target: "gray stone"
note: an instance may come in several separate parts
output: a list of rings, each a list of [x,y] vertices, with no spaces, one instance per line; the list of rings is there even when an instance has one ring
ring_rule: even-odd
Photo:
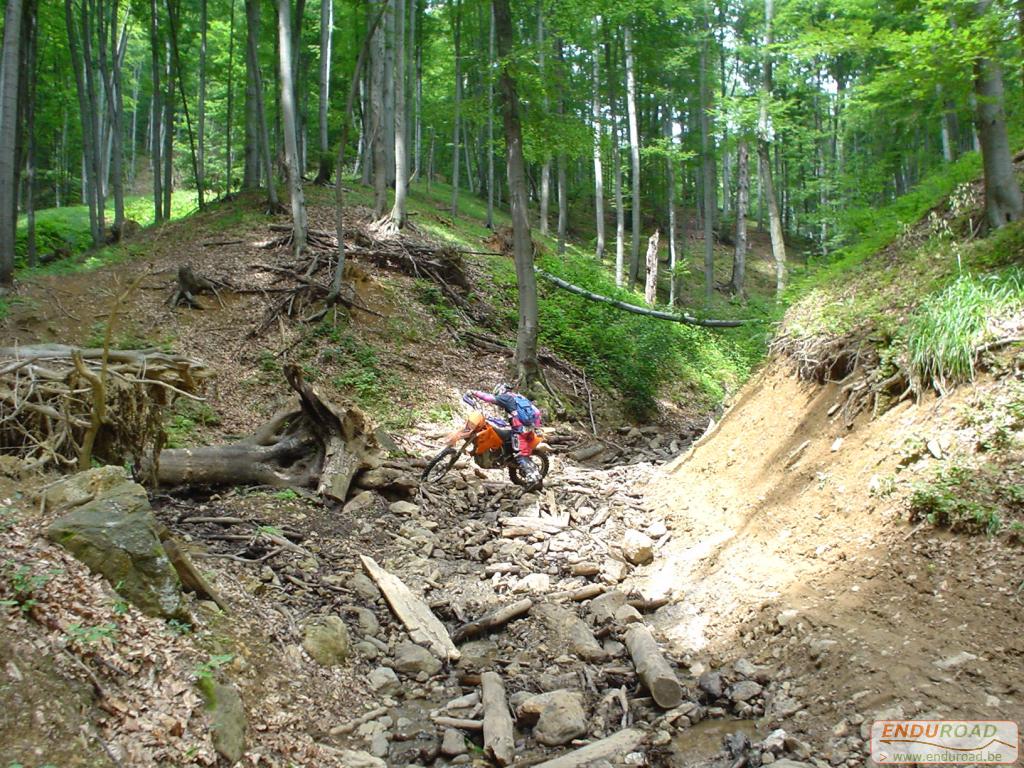
[[[360,512],[369,508],[376,502],[378,495],[373,491],[361,491],[345,503],[342,513],[353,514]]]
[[[46,530],[47,537],[63,546],[92,570],[104,576],[122,596],[147,614],[167,618],[187,619],[179,578],[160,541],[145,489],[135,483],[126,480],[52,523]]]
[[[201,677],[199,685],[206,701],[206,706],[211,722],[211,740],[216,751],[232,765],[242,759],[245,749],[247,721],[245,712],[239,693],[232,685],[217,682],[208,677]]]
[[[415,504],[411,502],[403,500],[393,502],[389,506],[389,511],[393,514],[404,517],[415,515],[419,514],[419,507]]]
[[[361,633],[368,636],[377,636],[380,630],[380,626],[375,613],[367,608],[357,607],[355,611],[357,615],[358,622]]]
[[[776,729],[770,733],[762,742],[762,748],[768,752],[777,755],[781,754],[784,750],[787,735],[785,730],[781,729]]]
[[[978,658],[977,655],[965,651],[961,651],[953,655],[934,662],[935,666],[946,671],[954,669]]]
[[[724,693],[724,685],[720,672],[709,670],[702,673],[698,679],[698,687],[713,699],[717,699],[722,697]]]
[[[762,690],[762,686],[756,682],[751,680],[744,680],[733,685],[729,692],[729,698],[734,702],[745,702],[759,695]]]
[[[370,642],[364,641],[359,641],[352,647],[360,656],[368,660],[375,660],[379,654],[378,648]]]
[[[653,540],[645,534],[639,531],[630,529],[625,532],[621,544],[623,555],[628,562],[638,566],[652,561],[654,557],[653,546]]]
[[[518,711],[521,717],[528,721],[536,718],[533,735],[538,742],[547,746],[556,746],[564,744],[585,734],[587,729],[586,713],[583,707],[583,699],[581,693],[565,690],[557,690],[531,697],[521,704]]]
[[[637,609],[627,603],[616,610],[614,618],[616,624],[624,625],[643,621],[643,617]]]
[[[123,483],[131,482],[131,478],[127,471],[121,466],[108,465],[83,471],[66,477],[47,488],[43,494],[46,509],[73,508],[93,500]]]
[[[617,610],[626,604],[627,598],[626,594],[619,590],[610,590],[591,600],[589,606],[590,615],[593,621],[597,624],[603,624],[613,620]]]
[[[799,611],[794,609],[782,610],[776,617],[776,620],[780,627],[785,628],[796,622],[799,616]]]
[[[465,741],[465,737],[461,731],[450,728],[446,728],[444,733],[441,745],[441,752],[445,755],[452,757],[464,754],[468,752]]]
[[[745,678],[754,678],[758,669],[748,660],[743,657],[735,662],[733,666],[736,673]]]
[[[629,575],[629,566],[624,562],[611,558],[607,558],[601,566],[600,576],[603,581],[608,584],[617,584],[623,581]]]
[[[375,692],[381,695],[390,695],[399,692],[402,686],[394,670],[388,667],[376,667],[368,676],[368,682],[371,689]]]
[[[432,676],[440,671],[442,666],[441,661],[425,648],[414,643],[408,642],[403,642],[396,649],[394,654],[393,669],[413,676],[422,672]]]
[[[383,759],[374,756],[362,750],[343,750],[340,756],[341,760],[340,764],[346,768],[387,768],[387,764]]]
[[[361,572],[357,572],[350,577],[347,582],[347,587],[353,591],[365,600],[369,602],[374,602],[381,597],[380,591],[371,579]]]
[[[350,637],[346,626],[339,616],[317,616],[308,621],[304,629],[303,648],[316,662],[325,667],[335,666],[346,661],[348,657],[350,648]]]

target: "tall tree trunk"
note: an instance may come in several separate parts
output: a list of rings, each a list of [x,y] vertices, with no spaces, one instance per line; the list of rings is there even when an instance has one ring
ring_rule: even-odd
[[[495,173],[494,158],[494,90],[495,40],[495,25],[493,8],[489,12],[488,59],[487,82],[487,160],[487,203],[486,226],[489,230],[494,228]]]
[[[225,139],[226,143],[225,160],[225,197],[231,196],[232,190],[233,161],[232,146],[234,94],[233,85],[234,61],[235,26],[235,0],[230,0],[229,40],[226,105],[226,116]]]
[[[649,239],[646,254],[645,264],[646,268],[645,279],[645,302],[653,307],[657,301],[657,287],[658,269],[659,231],[656,229]]]
[[[333,0],[321,0],[320,29],[318,121],[319,137],[319,166],[315,183],[323,185],[330,181],[332,162],[329,150],[328,116],[333,22]]]
[[[178,0],[167,0],[168,16],[172,51],[183,111],[185,118],[194,178],[197,189],[198,204],[200,209],[205,208],[204,188],[201,182],[202,176],[190,114],[184,81],[184,68],[181,63],[180,50],[178,42],[178,31],[180,24]]]
[[[776,271],[776,295],[781,296],[786,284],[786,255],[782,223],[772,174],[771,147],[773,140],[773,131],[768,106],[772,96],[772,63],[770,48],[773,42],[773,30],[774,0],[765,0],[765,53],[763,63],[762,91],[760,108],[758,152],[760,163],[759,179],[767,209],[772,250]]]
[[[738,143],[737,162],[738,170],[737,189],[735,245],[730,290],[734,295],[745,296],[745,264],[747,248],[747,232],[746,221],[749,205],[749,152],[746,138],[741,137]]]
[[[203,196],[206,184],[205,161],[205,148],[206,114],[205,108],[206,94],[207,42],[207,10],[208,0],[200,0],[200,41],[198,85],[196,140],[196,154],[197,186],[200,201],[204,200]]]
[[[371,47],[370,110],[370,152],[368,158],[372,162],[371,170],[374,195],[374,217],[383,215],[387,200],[387,177],[384,120],[384,78],[385,68],[384,59],[385,55],[384,44],[385,33],[382,27],[378,26],[373,33]],[[383,6],[386,15],[388,7],[388,0],[379,0],[379,4]]]
[[[407,146],[406,141],[406,106],[405,101],[406,89],[405,76],[406,72],[405,61],[405,0],[395,0],[395,22],[394,71],[398,77],[394,85],[395,96],[394,117],[395,198],[389,221],[397,228],[403,228],[406,218],[406,204],[408,177]]]
[[[416,40],[415,53],[415,94],[414,117],[415,122],[414,133],[414,164],[413,177],[418,179],[422,172],[421,158],[422,146],[422,53],[423,44],[422,40],[423,36],[422,32]],[[413,0],[413,19],[419,15],[420,0]]]
[[[639,251],[641,235],[640,142],[637,117],[636,98],[636,80],[631,28],[627,25],[624,30],[625,42],[626,76],[626,92],[631,162],[632,212],[632,235],[629,282],[631,288],[635,288],[639,278]]]
[[[623,183],[622,162],[620,146],[620,129],[617,117],[613,121],[613,149],[612,158],[615,170],[614,183],[614,193],[616,213],[616,243],[615,276],[616,286],[621,288],[624,284],[624,258],[625,214],[623,206]]]
[[[541,171],[541,184],[539,204],[539,231],[542,236],[547,236],[549,232],[549,215],[550,193],[551,161],[550,155],[546,153]],[[547,95],[547,85],[545,79],[545,35],[543,11],[543,1],[538,4],[537,17],[537,39],[538,59],[541,82],[543,114],[547,116],[549,109],[549,103]]]
[[[454,73],[455,77],[454,92],[453,136],[452,151],[452,192],[450,209],[452,218],[456,217],[458,212],[460,147],[460,120],[462,89],[461,56],[461,0],[454,0],[453,8],[454,62]]]
[[[258,105],[262,86],[260,80],[260,74],[257,61],[248,54],[248,50],[258,48],[258,10],[250,14],[250,4],[252,0],[245,0],[247,23],[246,56],[245,140],[243,154],[244,159],[242,188],[246,190],[258,189],[260,181],[261,132],[260,125],[262,118]]]
[[[565,246],[568,216],[567,203],[567,159],[564,149],[560,148],[557,157],[558,207],[557,253],[562,256],[565,252]],[[560,120],[565,114],[565,85],[564,56],[562,40],[557,37],[555,43],[557,60],[558,98],[558,113]]]
[[[259,0],[245,0],[248,30],[247,37],[247,58],[252,74],[254,108],[260,153],[262,157],[261,163],[266,180],[269,208],[276,212],[280,207],[272,165],[268,124],[264,105],[262,77],[259,66],[258,52]]]
[[[592,22],[594,41],[592,55],[592,104],[593,160],[595,188],[596,258],[599,262],[603,260],[605,248],[604,193],[604,184],[602,162],[602,136],[600,90],[599,52],[598,31],[598,19],[595,15]]]
[[[279,66],[281,91],[280,100],[284,133],[286,166],[289,188],[292,219],[292,232],[294,253],[297,258],[306,247],[307,232],[306,211],[304,202],[301,171],[296,131],[295,94],[293,74],[291,14],[290,0],[278,0]]]
[[[86,92],[86,110],[82,119],[90,124],[90,137],[95,143],[90,154],[91,163],[90,174],[90,190],[96,214],[93,233],[94,245],[101,246],[106,236],[105,213],[105,198],[103,186],[102,153],[105,144],[102,126],[102,110],[99,95],[97,91],[97,82],[100,78],[95,71],[97,59],[94,55],[92,46],[94,25],[98,23],[91,13],[91,7],[82,6],[80,16],[80,26],[84,77]]]
[[[513,46],[513,28],[509,4],[509,0],[493,0],[498,53],[502,63],[501,80],[502,102],[505,130],[509,194],[513,225],[513,249],[518,283],[519,319],[516,350],[514,360],[521,385],[528,387],[540,377],[537,349],[538,325],[538,307],[536,281],[533,265],[533,247],[527,209],[528,205],[518,98],[516,86],[509,69]]]
[[[150,5],[151,80],[152,84],[150,130],[150,152],[153,175],[154,219],[156,223],[161,223],[165,218],[163,207],[162,176],[162,143],[160,126],[162,119],[162,93],[160,80],[161,72],[160,63],[159,20],[157,0],[151,0]]]
[[[711,101],[708,71],[708,40],[706,36],[701,45],[700,60],[700,130],[701,134],[703,207],[704,211],[703,221],[705,302],[710,303],[714,289],[714,235],[713,231],[717,205],[716,200],[716,186],[714,164],[714,150],[710,117]]]
[[[28,266],[33,267],[37,265],[36,225],[34,196],[35,192],[36,148],[36,100],[38,69],[38,10],[36,0],[30,0],[23,11],[26,15],[25,23],[26,31],[24,44],[27,45],[26,66],[26,105],[25,125],[27,140],[26,165],[25,179],[26,183],[25,210],[26,214],[26,254]]]
[[[164,103],[164,123],[163,136],[164,144],[163,155],[164,169],[163,194],[164,198],[163,205],[166,218],[170,219],[172,208],[173,180],[173,159],[175,124],[174,73],[169,39],[164,45],[164,77],[166,89]],[[171,29],[171,20],[168,15],[168,28]]]
[[[986,214],[989,227],[995,229],[1024,216],[1024,199],[1014,172],[1013,161],[1009,146],[1004,105],[1004,94],[1001,63],[995,58],[979,58],[975,62],[976,121],[983,162]],[[992,0],[978,0],[975,6],[977,16],[981,19],[988,11]]]
[[[396,16],[394,8],[396,0],[387,0],[388,10],[384,18],[383,36],[384,48],[384,67],[383,116],[382,123],[386,187],[393,188],[395,182],[395,139],[394,135],[395,125],[395,108],[396,78],[394,56],[394,39]]]
[[[18,81],[22,20],[22,0],[7,0],[4,22],[3,59],[0,65],[0,292],[13,284],[13,274],[16,237],[15,183],[16,171],[16,127],[18,114]],[[66,10],[70,27],[70,0],[66,0]]]
[[[668,219],[669,273],[669,305],[675,306],[677,290],[677,265],[678,261],[677,244],[676,178],[675,173],[675,165],[677,161],[674,153],[675,147],[675,140],[673,134],[672,108],[666,108],[663,118],[663,131],[668,143],[668,154],[666,158],[666,175]]]

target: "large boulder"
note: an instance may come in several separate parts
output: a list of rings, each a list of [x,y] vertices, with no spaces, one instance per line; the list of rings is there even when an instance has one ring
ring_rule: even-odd
[[[121,596],[149,615],[170,618],[187,619],[179,578],[160,541],[145,489],[133,482],[123,481],[52,523],[46,530],[47,537],[63,546],[95,572],[104,576]]]
[[[107,465],[87,470],[70,475],[47,487],[43,493],[45,508],[50,509],[69,509],[91,501],[124,483],[130,482],[131,478],[126,470],[122,466]]]

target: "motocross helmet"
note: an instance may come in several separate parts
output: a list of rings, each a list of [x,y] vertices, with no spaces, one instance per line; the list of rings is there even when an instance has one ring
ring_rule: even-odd
[[[510,386],[506,383],[499,383],[493,389],[492,393],[495,397],[505,394],[510,391]]]

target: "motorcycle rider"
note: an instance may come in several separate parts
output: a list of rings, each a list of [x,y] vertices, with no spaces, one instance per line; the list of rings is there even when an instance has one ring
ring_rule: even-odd
[[[528,458],[531,452],[530,447],[531,441],[522,439],[523,433],[532,433],[534,429],[541,426],[541,411],[530,399],[519,393],[512,391],[507,383],[499,383],[490,394],[483,391],[469,391],[463,397],[463,401],[472,406],[476,400],[496,405],[506,411],[511,426],[513,451],[517,454],[517,461],[521,469],[526,473],[532,473],[534,469]]]

